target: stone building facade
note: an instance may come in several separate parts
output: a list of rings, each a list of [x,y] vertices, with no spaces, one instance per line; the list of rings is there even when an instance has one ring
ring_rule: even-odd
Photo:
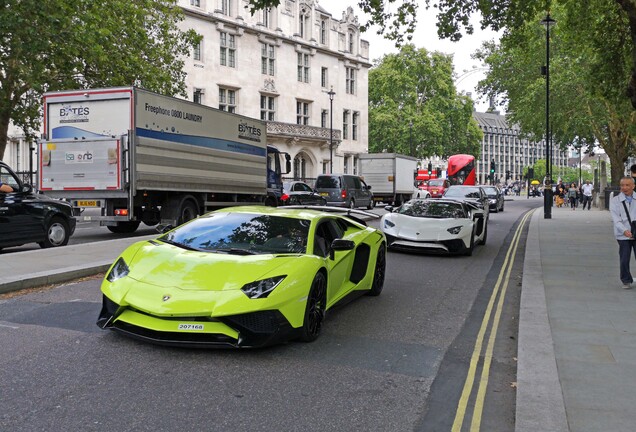
[[[495,177],[501,184],[505,183],[506,172],[510,171],[510,181],[522,180],[523,169],[534,164],[537,160],[546,158],[546,149],[545,140],[533,141],[521,136],[519,127],[515,125],[509,125],[505,116],[495,111],[483,113],[474,112],[473,115],[484,135],[481,145],[481,157],[476,163],[476,170],[477,178],[480,184],[487,184],[491,160],[495,160]],[[568,162],[568,154],[552,144],[552,162],[555,167],[566,167]]]
[[[370,67],[368,42],[361,39],[358,20],[350,6],[336,19],[314,0],[282,0],[280,6],[250,14],[245,0],[179,0],[187,16],[182,26],[194,29],[203,39],[186,61],[186,83],[190,100],[267,121],[268,143],[291,155],[294,167],[288,177],[311,179],[322,173],[330,172],[333,162],[333,172],[358,173],[358,154],[368,152],[368,71]]]

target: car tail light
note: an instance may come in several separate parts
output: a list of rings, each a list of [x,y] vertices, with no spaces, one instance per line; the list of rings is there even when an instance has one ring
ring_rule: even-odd
[[[115,209],[114,213],[116,217],[117,216],[127,216],[128,214],[128,209]]]
[[[284,202],[288,200],[289,199],[289,195],[287,194],[283,194],[281,197],[281,201],[285,201]]]
[[[347,191],[345,190],[341,190],[341,198],[346,199],[347,195]]]

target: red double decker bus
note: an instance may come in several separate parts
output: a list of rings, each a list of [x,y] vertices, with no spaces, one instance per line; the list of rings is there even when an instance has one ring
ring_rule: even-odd
[[[453,155],[448,158],[447,178],[454,185],[476,185],[475,157],[471,155],[461,154]]]

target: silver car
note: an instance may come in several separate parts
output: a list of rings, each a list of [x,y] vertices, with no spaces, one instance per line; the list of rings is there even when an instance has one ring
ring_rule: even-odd
[[[322,174],[317,177],[315,185],[316,191],[327,200],[327,205],[331,206],[355,208],[358,207],[365,207],[371,210],[374,206],[373,195],[370,188],[359,176],[344,174]]]

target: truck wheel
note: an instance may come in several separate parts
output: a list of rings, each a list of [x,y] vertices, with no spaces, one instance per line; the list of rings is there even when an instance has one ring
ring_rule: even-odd
[[[193,202],[189,200],[185,200],[181,205],[179,213],[179,217],[177,222],[179,226],[180,225],[194,219],[198,216],[197,207]]]
[[[270,196],[265,199],[264,204],[266,206],[272,207],[276,207],[277,206],[276,199]]]
[[[108,230],[114,233],[122,234],[127,233],[132,233],[136,231],[140,225],[140,221],[130,221],[126,222],[118,222],[116,226],[107,226]]]
[[[356,208],[355,200],[352,198],[351,198],[349,206],[349,208],[354,209]]]
[[[46,248],[62,246],[66,245],[68,243],[70,236],[70,230],[67,222],[63,219],[59,217],[53,217],[46,227],[46,236],[44,241],[38,243],[41,248]]]

